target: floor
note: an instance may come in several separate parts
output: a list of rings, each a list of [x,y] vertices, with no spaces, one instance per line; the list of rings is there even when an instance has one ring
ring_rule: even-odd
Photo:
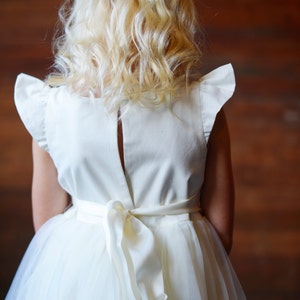
[[[236,185],[236,214],[234,247],[230,257],[249,300],[277,300],[300,299],[300,100],[299,95],[300,83],[300,6],[297,0],[274,1],[268,0],[202,0],[200,6],[205,38],[203,65],[204,73],[220,65],[231,62],[235,68],[237,83],[237,89],[234,97],[225,107],[231,133],[233,165]],[[1,204],[0,217],[0,298],[4,297],[21,258],[33,234],[30,203],[31,165],[30,137],[19,120],[13,102],[13,87],[16,75],[21,72],[27,73],[42,78],[46,75],[51,64],[51,37],[53,32],[59,0],[46,1],[30,0],[1,0],[0,11],[0,197]]]

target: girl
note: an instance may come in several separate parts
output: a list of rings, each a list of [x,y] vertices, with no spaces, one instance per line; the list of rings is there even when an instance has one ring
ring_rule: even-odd
[[[75,0],[66,2],[60,10],[60,16],[65,29],[56,40],[55,69],[44,82],[24,74],[18,76],[15,88],[15,100],[18,111],[26,127],[33,137],[33,158],[34,166],[32,192],[34,226],[37,232],[26,252],[6,299],[50,300],[97,299],[117,300],[152,299],[190,300],[201,299],[246,299],[229,261],[228,256],[232,242],[234,194],[230,155],[229,135],[222,106],[233,94],[235,83],[231,65],[225,65],[203,77],[199,73],[200,52],[194,39],[198,27],[193,0]]]

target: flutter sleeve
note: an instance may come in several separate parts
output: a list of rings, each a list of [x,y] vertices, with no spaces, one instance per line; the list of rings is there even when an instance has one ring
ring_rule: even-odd
[[[216,69],[208,74],[202,78],[199,92],[200,96],[202,119],[204,134],[207,143],[209,138],[209,137],[213,127],[217,114],[225,103],[230,99],[234,92],[235,88],[235,79],[234,72],[233,68],[231,64],[227,64]]]
[[[47,99],[51,88],[42,81],[34,77],[24,74],[20,74],[17,78],[15,85],[15,104],[20,117],[26,128],[31,135],[34,140],[38,143],[40,147],[47,151],[48,151],[47,139],[46,134],[46,121],[45,123],[46,115]]]

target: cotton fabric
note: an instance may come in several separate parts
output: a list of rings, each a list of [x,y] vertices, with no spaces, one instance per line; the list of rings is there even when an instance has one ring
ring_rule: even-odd
[[[137,104],[125,103],[120,107],[123,135],[124,165],[123,170],[118,145],[118,112],[108,112],[101,98],[92,99],[74,94],[65,87],[51,88],[38,79],[25,74],[18,75],[15,90],[15,102],[21,118],[28,131],[41,147],[50,154],[57,169],[59,183],[72,197],[73,205],[64,213],[51,218],[35,235],[21,263],[6,299],[38,300],[87,300],[101,299],[114,300],[154,300],[163,299],[180,300],[245,299],[243,291],[218,236],[210,223],[200,212],[200,192],[204,178],[207,144],[217,113],[234,92],[235,82],[232,66],[228,64],[213,71],[190,86],[189,93],[179,92],[172,107],[145,108]]]

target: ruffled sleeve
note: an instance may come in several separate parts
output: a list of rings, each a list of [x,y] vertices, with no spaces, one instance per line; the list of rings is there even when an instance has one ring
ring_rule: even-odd
[[[15,86],[15,103],[20,117],[26,128],[33,138],[44,150],[48,151],[48,148],[46,134],[46,126],[45,122],[47,101],[48,96],[51,88],[42,81],[34,77],[24,74],[20,74],[17,78]]]
[[[216,69],[208,74],[202,78],[200,85],[200,97],[204,135],[207,143],[213,127],[217,114],[225,103],[231,98],[235,89],[235,79],[234,72],[233,68],[231,64],[227,64]]]

